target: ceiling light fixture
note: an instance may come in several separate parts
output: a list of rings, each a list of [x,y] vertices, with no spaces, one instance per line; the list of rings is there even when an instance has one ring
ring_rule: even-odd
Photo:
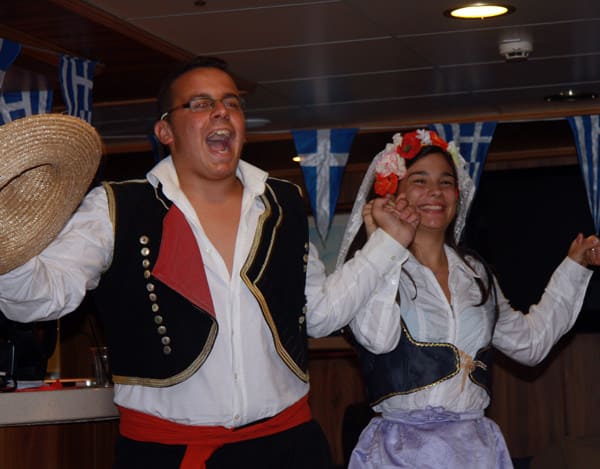
[[[501,16],[504,15],[509,14],[515,11],[515,7],[506,4],[479,2],[477,2],[453,8],[445,11],[444,15],[452,18],[463,19],[483,19]]]

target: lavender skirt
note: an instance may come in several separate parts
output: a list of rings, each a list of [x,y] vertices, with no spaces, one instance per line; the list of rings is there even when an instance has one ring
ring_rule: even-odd
[[[348,469],[416,468],[421,469],[509,469],[513,468],[509,453],[499,428],[494,422],[483,415],[483,411],[475,411],[459,413],[446,411],[441,407],[429,407],[425,409],[406,412],[396,412],[372,419],[361,435],[351,457]]]

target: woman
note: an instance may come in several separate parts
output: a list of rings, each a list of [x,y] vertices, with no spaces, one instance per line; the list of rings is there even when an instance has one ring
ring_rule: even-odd
[[[528,316],[513,310],[486,265],[477,255],[459,248],[457,244],[475,188],[465,169],[464,161],[452,143],[448,144],[432,131],[420,130],[404,135],[396,134],[393,143],[378,155],[368,171],[344,237],[339,259],[344,258],[360,224],[357,214],[362,213],[368,237],[378,228],[370,210],[373,203],[383,203],[379,198],[364,205],[364,195],[375,174],[375,191],[388,200],[389,209],[405,222],[403,226],[410,241],[401,262],[402,269],[398,283],[397,323],[376,331],[358,316],[350,325],[358,348],[369,398],[373,408],[378,414],[362,433],[351,457],[349,468],[511,468],[512,463],[499,427],[483,414],[490,401],[488,384],[492,346],[521,363],[533,366],[543,360],[557,340],[572,327],[581,308],[586,288],[592,273],[586,266],[600,264],[600,242],[597,237],[578,235],[569,248],[568,255],[555,271],[539,303],[531,307]],[[382,354],[378,342],[397,344]],[[365,306],[371,313],[378,305],[371,303]],[[397,207],[408,207],[413,210],[397,211]]]

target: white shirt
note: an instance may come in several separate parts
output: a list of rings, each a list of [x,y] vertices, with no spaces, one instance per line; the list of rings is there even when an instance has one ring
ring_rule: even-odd
[[[184,382],[163,389],[134,385],[115,385],[115,402],[120,405],[184,424],[234,427],[274,415],[294,403],[308,392],[308,385],[297,378],[277,355],[269,329],[263,318],[259,305],[238,274],[230,276],[223,260],[205,234],[192,206],[180,189],[172,161],[168,157],[150,171],[146,178],[155,186],[162,182],[164,194],[179,207],[191,227],[201,251],[219,326],[218,336],[208,359],[196,373]],[[95,288],[111,262],[114,240],[113,229],[109,217],[106,194],[103,188],[95,188],[86,197],[77,211],[58,236],[41,254],[24,265],[0,277],[0,309],[12,320],[28,322],[44,319],[56,319],[74,310],[81,302],[87,290]],[[402,246],[379,229],[354,259],[328,277],[314,247],[310,245],[306,287],[308,335],[315,337],[325,336],[344,326],[360,311],[365,330],[381,328],[380,320],[385,323],[391,321],[380,313],[369,318],[362,310],[367,300],[380,301],[391,313],[395,295],[400,268],[395,255],[402,253]],[[239,272],[251,248],[259,217],[265,209],[258,196],[263,192],[267,174],[241,160],[237,174],[244,187],[239,228],[236,242],[232,272]],[[398,337],[392,337],[384,347],[391,347]]]
[[[475,274],[452,249],[445,246],[449,267],[449,287],[452,299],[449,303],[432,271],[420,264],[407,250],[402,257],[405,271],[401,275],[399,290],[399,312],[413,338],[418,341],[451,343],[474,358],[477,351],[490,343],[494,318],[492,297],[481,307],[473,306],[480,302],[480,291],[474,279]],[[527,315],[512,308],[497,284],[499,318],[494,330],[492,345],[508,356],[526,365],[535,365],[544,359],[556,341],[573,326],[581,308],[592,271],[567,257],[554,272],[538,304],[531,306]],[[427,389],[410,394],[393,396],[381,402],[375,409],[385,414],[397,410],[407,410],[422,409],[428,406],[442,406],[448,410],[457,412],[485,409],[489,404],[489,397],[483,388],[464,378],[465,369],[458,374]],[[364,332],[355,327],[357,320],[353,320],[351,327],[358,341],[368,348],[374,337],[365,337]],[[487,281],[482,264],[472,262],[480,278]],[[386,328],[375,332],[385,338]]]

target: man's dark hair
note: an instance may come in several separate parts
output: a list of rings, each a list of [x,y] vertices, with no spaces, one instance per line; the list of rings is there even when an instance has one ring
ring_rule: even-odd
[[[166,76],[161,85],[158,95],[158,114],[159,116],[168,111],[172,105],[172,86],[175,80],[184,74],[192,70],[199,68],[215,68],[223,71],[229,74],[227,62],[217,57],[205,56],[198,56],[191,60],[191,61],[181,65]]]

